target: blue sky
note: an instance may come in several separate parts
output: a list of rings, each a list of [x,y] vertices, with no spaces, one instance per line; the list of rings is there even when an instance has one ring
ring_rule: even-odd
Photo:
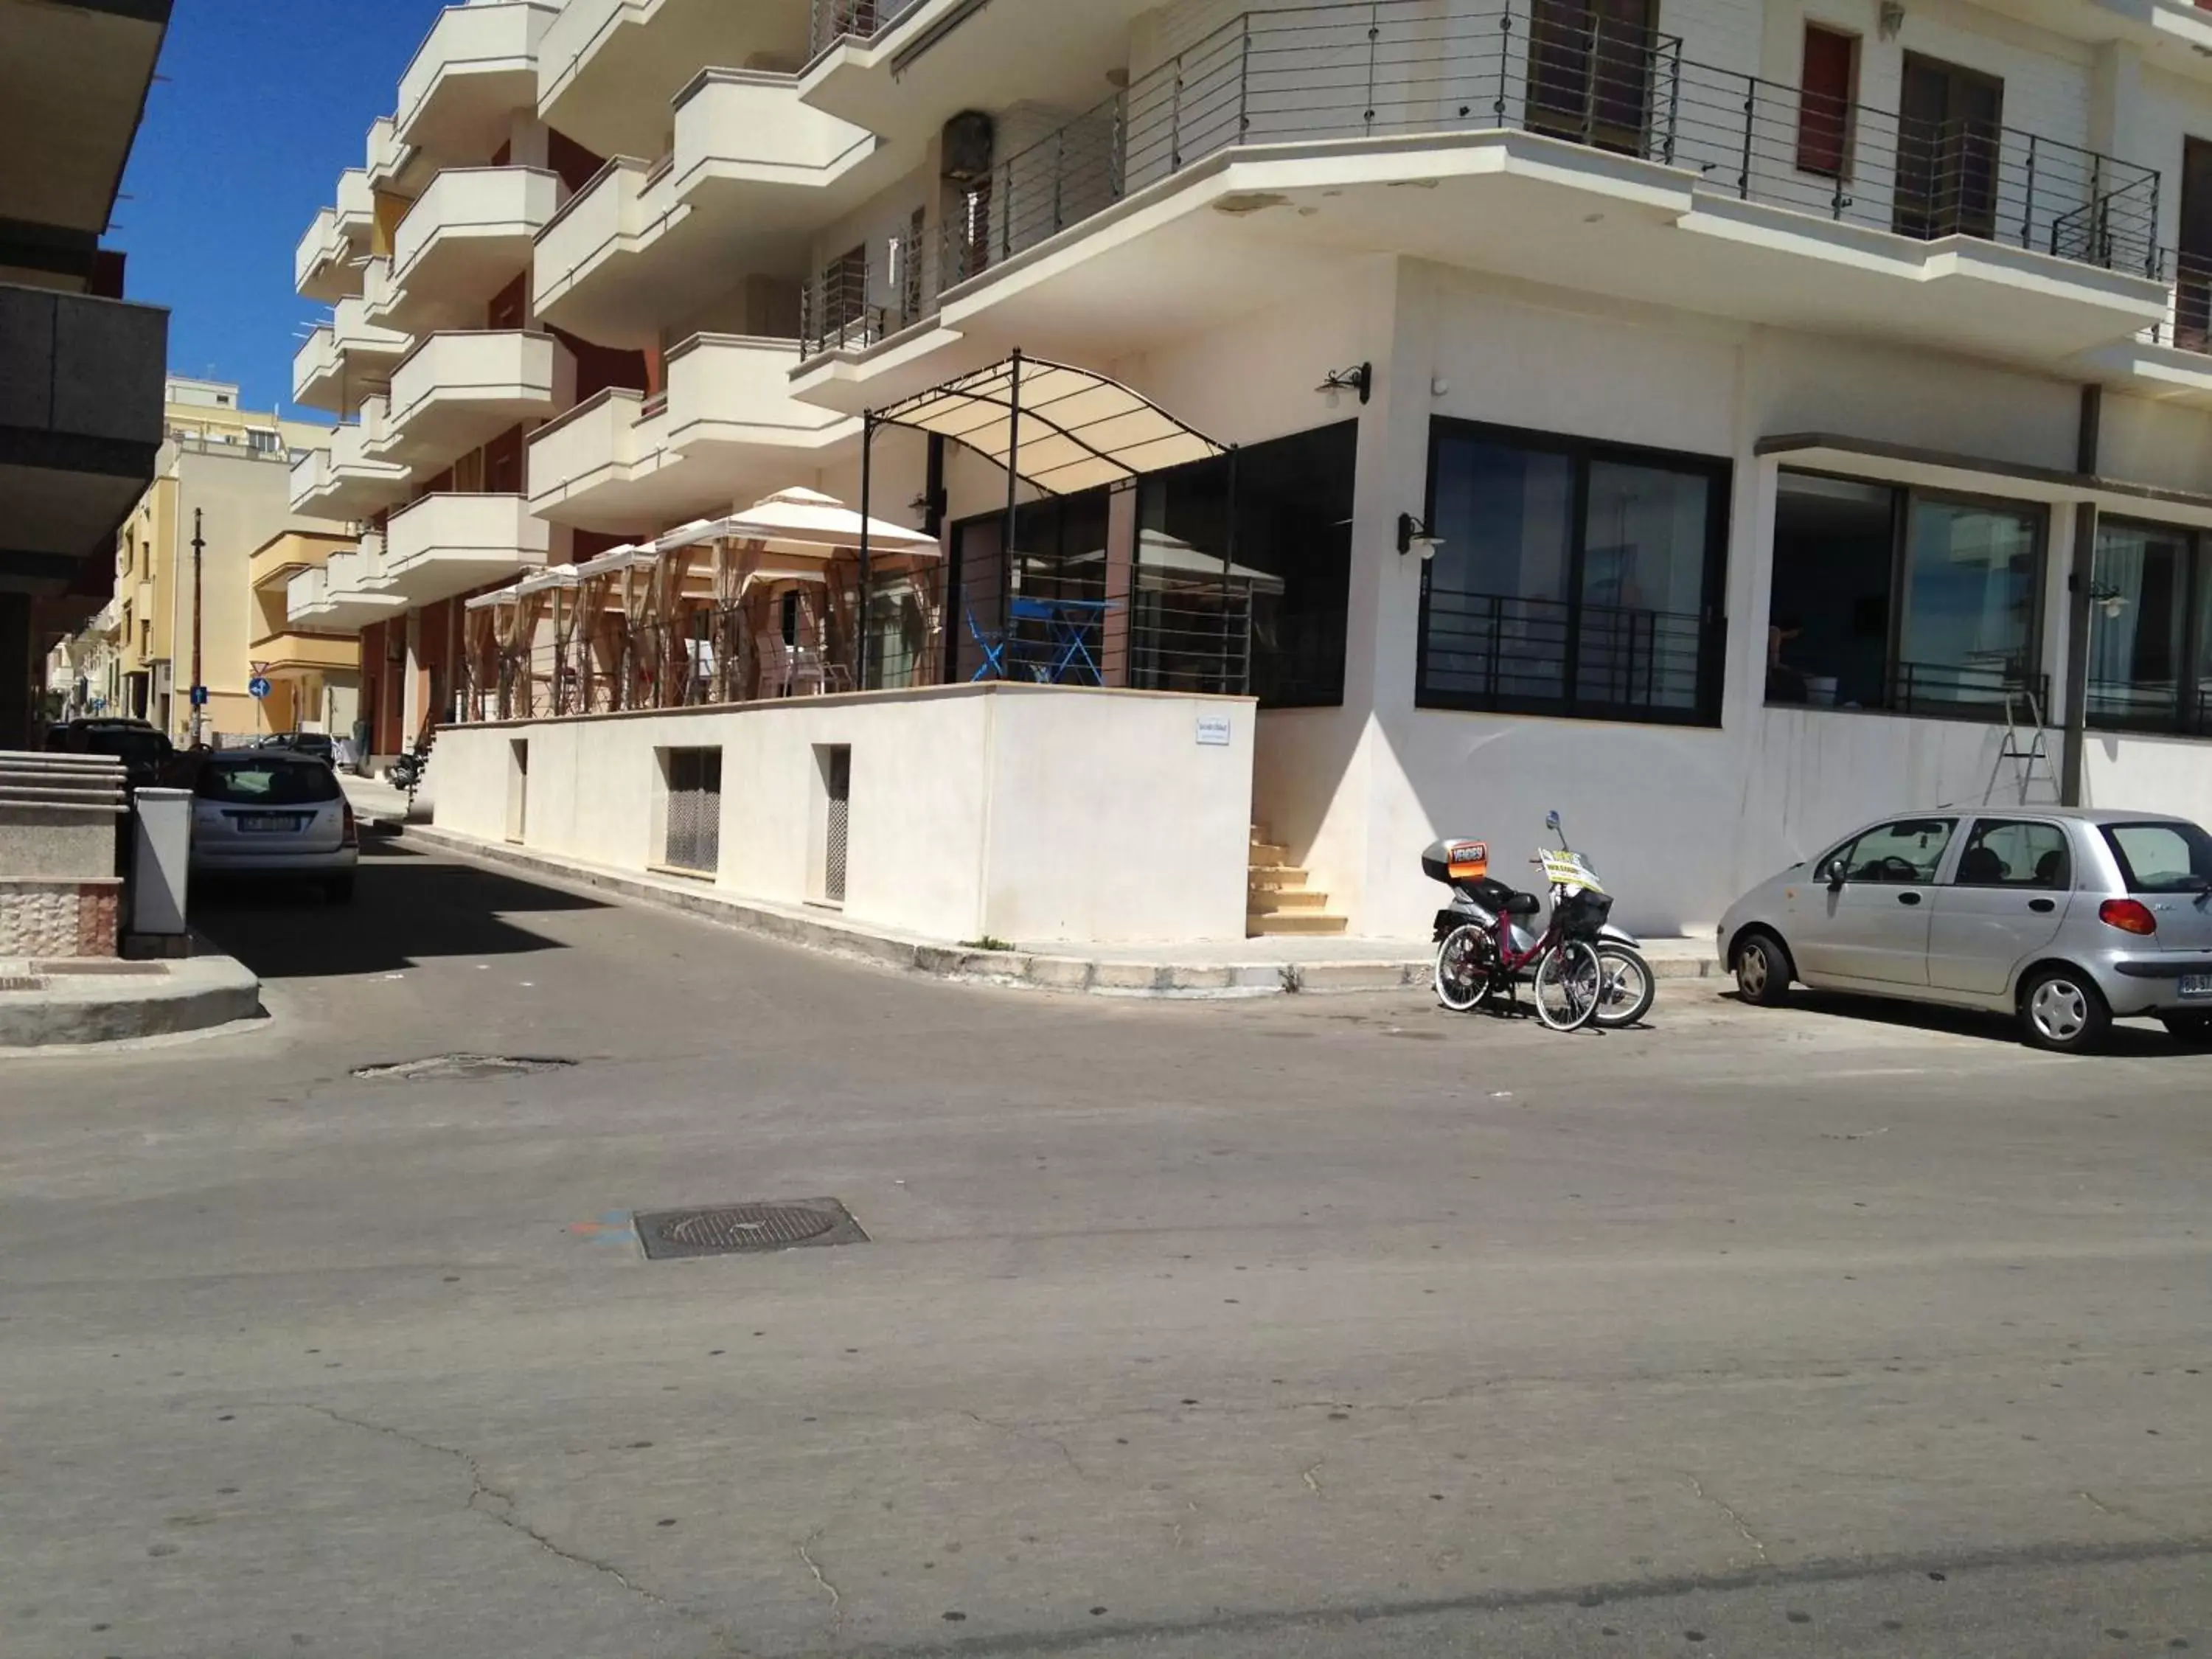
[[[392,110],[398,77],[440,11],[439,0],[178,0],[159,69],[107,243],[128,252],[127,296],[172,307],[170,365],[175,372],[240,381],[246,408],[289,407],[290,362],[303,327],[319,310],[292,290],[293,252],[318,209],[331,203],[340,171],[362,165],[368,125]]]

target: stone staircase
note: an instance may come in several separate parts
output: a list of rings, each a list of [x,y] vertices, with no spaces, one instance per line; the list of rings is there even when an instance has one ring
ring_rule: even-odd
[[[1290,864],[1288,848],[1271,841],[1264,827],[1255,825],[1251,830],[1248,884],[1248,934],[1251,937],[1344,934],[1347,919],[1327,911],[1328,894],[1308,887],[1309,871]]]

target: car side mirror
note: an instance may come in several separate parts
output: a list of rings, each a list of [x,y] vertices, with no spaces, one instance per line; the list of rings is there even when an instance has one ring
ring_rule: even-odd
[[[1842,858],[1831,858],[1824,862],[1816,872],[1820,879],[1832,888],[1839,888],[1844,884],[1846,866]]]

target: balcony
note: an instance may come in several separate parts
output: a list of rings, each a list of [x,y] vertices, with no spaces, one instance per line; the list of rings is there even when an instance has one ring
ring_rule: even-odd
[[[373,457],[369,449],[384,435],[386,398],[376,395],[363,400],[359,422],[334,428],[329,449],[307,451],[291,465],[290,501],[294,512],[345,521],[365,520],[406,496],[410,474],[408,466]]]
[[[1024,101],[1066,109],[1086,108],[1101,91],[1103,69],[1128,62],[1132,26],[1140,15],[1159,9],[1158,0],[997,0],[980,7],[969,0],[813,0],[812,54],[800,79],[809,104],[883,137],[914,161],[949,118],[967,109],[1003,109],[1013,88]],[[1288,15],[1305,24],[1324,12],[1310,5]]]
[[[440,165],[474,165],[488,161],[505,139],[514,111],[536,107],[538,46],[561,8],[549,0],[476,0],[445,9],[400,80],[393,133],[398,143],[425,153]]]
[[[1934,345],[2052,369],[2159,321],[2168,307],[2155,249],[2157,173],[2030,133],[1990,125],[1917,123],[1869,107],[1805,108],[1796,88],[1686,61],[1675,40],[1530,21],[1526,14],[1439,19],[1422,0],[1382,0],[1341,11],[1256,12],[1237,18],[1000,166],[948,220],[931,256],[942,326],[888,349],[880,337],[915,321],[910,283],[887,292],[888,272],[842,273],[815,296],[808,350],[847,360],[801,377],[806,396],[878,402],[911,377],[957,372],[961,335],[1049,349],[1102,329],[1127,344],[1207,326],[1378,253],[1398,253],[1627,301],[1707,311],[1741,320]],[[873,349],[900,367],[862,394],[852,358]]]
[[[808,0],[756,0],[736,5],[726,0],[570,0],[540,43],[538,108],[541,118],[602,155],[654,155],[667,145],[666,106],[703,64],[797,69],[807,54]]]
[[[380,117],[370,126],[366,144],[366,172],[373,191],[388,193],[411,198],[422,188],[434,171],[434,166],[428,157],[398,140],[393,117]]]
[[[299,532],[283,532],[249,556],[248,572],[249,586],[259,593],[285,584],[303,569],[319,568],[331,554],[351,544],[343,538]]]
[[[550,526],[531,514],[523,496],[500,495],[432,495],[416,501],[388,520],[382,578],[410,605],[426,605],[544,567],[550,545]]]
[[[281,675],[352,672],[359,666],[359,644],[357,637],[349,634],[297,632],[288,630],[262,635],[249,643],[248,654],[265,675]]]
[[[0,284],[0,477],[6,477],[6,520],[0,523],[0,590],[60,592],[82,577],[97,585],[94,604],[113,581],[116,529],[152,479],[162,437],[162,396],[169,313],[161,308],[43,289]]]
[[[361,268],[374,227],[374,206],[367,172],[354,168],[341,175],[337,207],[322,209],[295,252],[295,289],[304,297],[330,305],[361,292]]]
[[[559,215],[538,243],[534,264],[535,303],[544,319],[605,343],[647,344],[667,317],[688,315],[729,290],[731,270],[798,270],[806,267],[813,230],[860,205],[892,180],[893,161],[869,133],[801,104],[793,76],[750,70],[708,70],[696,76],[673,102],[672,151],[656,167],[624,159],[611,163]]]
[[[339,301],[331,323],[317,326],[295,356],[292,396],[296,404],[344,416],[358,411],[362,399],[386,386],[394,366],[412,343],[405,334],[368,323],[365,296]],[[368,280],[374,282],[375,261],[372,263]]]
[[[384,538],[365,535],[357,548],[332,553],[322,568],[303,571],[291,579],[287,590],[288,622],[295,628],[315,632],[351,633],[404,611],[406,599],[391,590],[384,576]]]
[[[450,169],[441,173],[416,200],[396,230],[388,275],[380,282],[372,319],[385,326],[411,334],[482,325],[490,301],[531,265],[535,237],[556,215],[562,183],[550,171],[518,167]]]
[[[822,467],[858,440],[857,422],[792,398],[788,378],[798,360],[796,342],[702,334],[678,347],[667,358],[668,391],[660,399],[621,388],[604,393],[534,433],[529,452],[530,510],[553,521],[608,533],[641,537],[660,526],[722,513]]]
[[[520,331],[441,332],[425,337],[392,373],[388,412],[380,432],[368,444],[368,453],[378,461],[432,470],[523,422],[542,420],[556,407],[556,349],[550,335]]]

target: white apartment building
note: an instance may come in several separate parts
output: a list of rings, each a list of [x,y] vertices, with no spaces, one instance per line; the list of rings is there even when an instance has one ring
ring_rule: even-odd
[[[440,743],[440,817],[610,864],[657,864],[684,720],[755,773],[717,785],[723,884],[820,897],[822,816],[894,861],[929,796],[872,789],[869,723],[936,684],[951,710],[1027,594],[1096,604],[1101,680],[1153,696],[1241,697],[1228,769],[1204,774],[1110,712],[1071,718],[1049,739],[1109,757],[1073,845],[1173,894],[1193,921],[1147,908],[1142,927],[1207,938],[1233,926],[1220,823],[1257,822],[1355,934],[1423,936],[1437,901],[1416,855],[1439,834],[1487,836],[1506,859],[1559,807],[1644,929],[1702,931],[1747,884],[1881,812],[2032,793],[2212,815],[2212,12],[2160,0],[1348,0],[1290,6],[1251,0],[494,0],[447,10],[299,253],[300,291],[336,307],[298,357],[295,394],[346,422],[293,479],[299,508],[367,522],[360,552],[295,586],[294,620],[360,628],[379,751],[461,711]],[[863,418],[890,412],[868,447],[872,510],[942,535],[940,626],[916,648],[865,596],[866,680],[762,748],[732,710],[497,723],[459,695],[470,598],[801,484],[860,501]],[[1073,494],[1022,482],[1009,560],[1004,471],[904,425],[920,396],[1022,356],[1110,376],[1231,453]],[[751,815],[787,793],[793,839],[769,859]],[[884,901],[877,918],[924,928],[978,912]],[[2049,774],[2006,757],[2048,727]],[[836,783],[801,760],[850,744]],[[593,783],[546,783],[589,750]],[[928,752],[910,721],[883,743]]]

